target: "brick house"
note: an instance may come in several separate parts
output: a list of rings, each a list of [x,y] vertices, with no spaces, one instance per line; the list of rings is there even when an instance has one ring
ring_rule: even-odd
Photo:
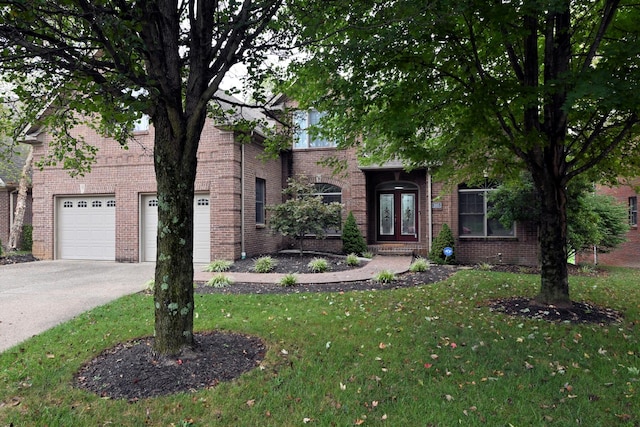
[[[309,134],[306,130],[307,124],[317,122],[320,113],[313,110],[294,113],[301,130],[293,139],[291,149],[282,152],[278,160],[261,161],[263,136],[257,131],[250,143],[241,144],[234,133],[208,121],[203,132],[198,154],[194,227],[194,261],[205,263],[217,258],[230,259],[255,256],[290,247],[291,242],[271,233],[267,226],[268,214],[264,207],[279,203],[288,177],[307,176],[327,201],[342,201],[344,218],[351,210],[372,252],[427,254],[432,240],[447,222],[456,235],[456,259],[463,263],[489,262],[536,265],[538,251],[535,227],[525,224],[515,224],[508,230],[486,217],[486,193],[491,188],[465,188],[449,193],[443,191],[444,184],[433,182],[427,168],[406,172],[400,163],[364,167],[358,164],[354,149],[338,150],[332,142]],[[140,126],[128,150],[123,150],[113,141],[102,138],[86,126],[74,129],[90,144],[99,148],[97,162],[84,177],[71,178],[61,167],[48,167],[33,172],[33,251],[35,256],[44,259],[89,259],[141,262],[155,260],[156,214],[157,205],[153,160],[153,127]],[[51,136],[35,125],[29,133],[36,161],[46,153]],[[323,240],[309,239],[304,246],[309,250],[340,252],[342,243],[337,232]],[[332,156],[344,160],[348,166],[344,173],[334,174],[331,167],[320,165],[319,161]]]
[[[24,160],[23,156],[14,156],[10,167],[0,172],[0,244],[6,245],[9,239],[11,227],[13,225],[15,209],[18,196],[18,189],[20,176]],[[28,188],[24,224],[28,225],[32,223],[31,201],[31,188]]]
[[[629,182],[621,180],[620,185],[615,187],[597,186],[596,191],[600,194],[611,196],[619,203],[628,207],[630,228],[627,234],[627,241],[614,250],[608,253],[599,253],[596,251],[590,254],[581,254],[579,261],[587,263],[595,263],[603,265],[640,268],[640,231],[638,228],[638,194],[634,188],[640,187],[640,179],[636,179],[635,181]]]

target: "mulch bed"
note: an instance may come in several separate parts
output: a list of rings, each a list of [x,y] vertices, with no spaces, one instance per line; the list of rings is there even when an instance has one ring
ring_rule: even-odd
[[[18,255],[0,256],[0,265],[4,265],[21,263],[28,262],[39,261],[31,254],[25,254],[23,255]]]
[[[75,376],[75,386],[92,392],[104,398],[123,399],[133,402],[143,399],[213,387],[221,381],[229,381],[258,366],[266,353],[266,345],[260,338],[225,332],[209,332],[195,335],[197,345],[193,350],[171,359],[157,357],[152,353],[153,337],[147,337],[120,344],[105,351],[85,365]],[[351,282],[304,284],[289,287],[273,284],[235,283],[223,289],[199,284],[195,289],[196,294],[262,294],[396,289],[443,281],[458,269],[450,266],[432,266],[427,272],[399,274],[391,284],[381,284],[371,280]],[[511,315],[549,321],[604,324],[619,322],[623,319],[619,313],[584,302],[575,302],[568,308],[539,305],[527,298],[514,297],[485,302],[491,309]],[[309,273],[307,263],[316,256],[306,254],[303,256],[289,254],[273,256],[279,261],[274,273]],[[492,267],[492,271],[539,274],[538,270],[527,267],[498,265]],[[330,265],[330,271],[344,271],[354,268],[347,265],[343,259],[325,256]],[[231,271],[252,271],[254,259],[235,261]],[[0,264],[35,261],[34,257],[26,256],[0,257]],[[570,268],[570,274],[598,275],[603,273],[597,270],[586,271]]]

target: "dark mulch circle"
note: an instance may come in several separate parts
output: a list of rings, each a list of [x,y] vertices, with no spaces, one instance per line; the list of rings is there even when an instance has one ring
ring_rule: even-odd
[[[621,314],[612,309],[599,307],[595,305],[585,302],[572,302],[569,307],[559,307],[546,305],[542,305],[529,298],[514,297],[514,298],[499,299],[490,301],[488,305],[493,310],[505,313],[513,316],[517,316],[547,321],[561,322],[580,323],[608,324],[621,322],[623,318]]]
[[[232,333],[213,332],[195,335],[197,345],[193,351],[176,359],[162,359],[155,357],[152,351],[153,338],[144,338],[120,344],[103,352],[82,368],[75,377],[75,386],[95,393],[102,397],[135,401],[141,399],[197,390],[213,387],[222,381],[229,381],[258,366],[263,359],[267,348],[259,338]]]

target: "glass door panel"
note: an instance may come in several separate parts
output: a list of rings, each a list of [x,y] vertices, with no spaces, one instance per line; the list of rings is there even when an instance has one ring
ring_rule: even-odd
[[[379,234],[382,236],[391,236],[395,235],[395,217],[394,194],[379,194]]]
[[[417,237],[416,226],[415,201],[416,195],[412,193],[401,193],[401,209],[402,221],[401,234],[404,236],[410,236]]]

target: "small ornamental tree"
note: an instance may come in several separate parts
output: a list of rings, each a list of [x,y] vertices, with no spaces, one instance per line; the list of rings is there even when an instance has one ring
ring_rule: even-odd
[[[352,212],[350,211],[344,224],[342,234],[343,252],[346,254],[354,254],[361,255],[367,251],[367,245],[365,240],[357,225],[355,218]]]
[[[452,255],[448,257],[445,256],[443,250],[447,247],[454,249],[454,245],[455,241],[450,227],[445,222],[442,229],[434,241],[433,241],[431,249],[429,253],[429,259],[433,262],[439,264],[451,264],[455,263],[455,249]]]
[[[312,235],[317,239],[322,239],[326,237],[326,229],[340,228],[342,204],[334,202],[328,204],[324,203],[322,197],[315,194],[314,186],[299,179],[289,178],[287,187],[282,192],[288,199],[282,204],[266,207],[270,214],[269,225],[272,230],[285,236],[292,237],[298,242],[301,256],[303,252],[303,247],[305,238]]]

